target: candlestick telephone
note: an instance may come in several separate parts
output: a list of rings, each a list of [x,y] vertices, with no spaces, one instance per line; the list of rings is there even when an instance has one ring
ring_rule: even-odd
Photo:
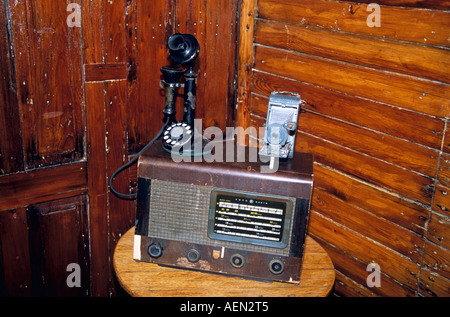
[[[110,187],[112,192],[118,196],[124,198],[136,198],[136,193],[128,194],[118,193],[113,186],[113,179],[122,171],[128,168],[138,160],[140,155],[144,152],[159,138],[163,137],[162,147],[164,151],[172,154],[190,156],[198,156],[207,154],[211,151],[204,148],[206,141],[201,132],[196,130],[194,124],[196,105],[196,95],[197,75],[194,71],[194,63],[200,51],[200,46],[196,38],[190,34],[185,34],[175,33],[168,38],[167,47],[169,51],[169,56],[176,65],[170,65],[164,66],[160,69],[163,78],[160,82],[160,87],[165,89],[165,99],[163,112],[164,116],[164,125],[154,138],[129,162],[114,172],[110,179]],[[184,88],[183,121],[177,121],[176,116],[176,100],[178,88]],[[184,78],[184,82],[180,82],[182,75]]]
[[[190,34],[181,34],[177,33],[169,37],[167,44],[169,51],[169,55],[173,62],[180,66],[162,66],[161,71],[164,79],[160,82],[161,87],[165,89],[165,103],[163,111],[166,118],[167,126],[163,133],[163,149],[171,154],[196,156],[205,154],[204,149],[204,145],[205,141],[200,132],[195,130],[194,122],[196,106],[196,91],[197,75],[193,69],[193,64],[200,51],[199,43],[195,37]],[[180,86],[184,88],[184,112],[182,121],[176,121],[175,114],[175,105],[177,90]],[[184,76],[184,83],[179,83],[181,76]],[[187,71],[181,67],[187,66]]]

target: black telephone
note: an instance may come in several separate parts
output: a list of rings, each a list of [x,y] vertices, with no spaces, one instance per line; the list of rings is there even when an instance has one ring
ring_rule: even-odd
[[[163,133],[163,149],[172,154],[190,156],[204,155],[204,141],[201,135],[195,129],[194,123],[196,104],[196,91],[197,75],[193,69],[193,63],[201,50],[198,41],[193,35],[176,33],[169,37],[167,44],[169,51],[169,55],[173,62],[180,66],[163,66],[161,70],[164,79],[160,81],[160,86],[165,89],[165,105],[163,111],[167,125]],[[175,105],[177,90],[177,89],[184,86],[184,112],[182,121],[176,121],[175,114],[176,116]],[[184,83],[179,83],[181,76],[184,76]],[[185,71],[181,66],[187,66],[189,70]]]
[[[141,154],[146,150],[159,138],[163,137],[162,146],[165,151],[175,155],[190,156],[200,156],[212,152],[205,149],[205,144],[207,140],[203,138],[202,133],[198,133],[195,128],[194,123],[196,104],[196,93],[197,75],[193,69],[193,64],[200,51],[200,46],[196,38],[190,34],[185,34],[175,33],[169,37],[167,44],[170,58],[178,66],[164,66],[160,68],[163,78],[160,82],[160,86],[165,89],[165,102],[163,112],[165,117],[163,126],[154,139],[149,142],[132,160],[124,165],[114,172],[110,179],[110,189],[116,195],[123,198],[136,198],[136,193],[128,194],[118,193],[113,186],[113,179],[122,171],[128,168],[136,162]],[[183,121],[176,121],[176,104],[177,88],[184,87],[184,106]],[[181,76],[184,76],[184,83],[180,83]]]

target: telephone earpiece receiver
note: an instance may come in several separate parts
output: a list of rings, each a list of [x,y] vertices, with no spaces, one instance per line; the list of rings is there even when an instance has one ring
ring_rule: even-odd
[[[197,75],[193,70],[193,64],[200,51],[199,44],[196,38],[189,34],[184,34],[176,33],[169,37],[167,45],[169,51],[169,55],[173,62],[179,65],[187,65],[189,70],[185,71],[181,66],[165,66],[161,68],[163,79],[160,86],[165,89],[165,104],[163,112],[166,118],[167,125],[163,133],[163,149],[172,154],[191,156],[197,156],[207,154],[204,150],[204,145],[205,141],[200,132],[195,130],[194,123],[196,104],[196,89]],[[184,106],[183,121],[176,121],[176,102],[177,88],[184,87]],[[183,84],[179,82],[182,76],[184,80]]]

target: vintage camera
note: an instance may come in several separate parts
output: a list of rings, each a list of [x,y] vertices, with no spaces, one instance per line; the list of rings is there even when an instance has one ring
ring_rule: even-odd
[[[304,103],[299,94],[288,92],[272,92],[269,100],[267,116],[265,127],[265,133],[262,145],[260,149],[259,154],[264,157],[275,157],[284,159],[289,158],[293,158],[295,142],[295,138],[300,106]]]

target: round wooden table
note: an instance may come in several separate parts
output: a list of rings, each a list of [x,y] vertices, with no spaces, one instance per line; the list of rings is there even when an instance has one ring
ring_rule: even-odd
[[[155,264],[143,262],[137,262],[133,259],[134,227],[122,236],[115,248],[113,262],[116,275],[120,284],[131,296],[142,297],[264,297],[323,297],[328,295],[334,286],[335,274],[333,263],[325,250],[311,237],[307,236],[300,280],[298,285],[276,282],[265,282],[181,269],[164,267]]]

